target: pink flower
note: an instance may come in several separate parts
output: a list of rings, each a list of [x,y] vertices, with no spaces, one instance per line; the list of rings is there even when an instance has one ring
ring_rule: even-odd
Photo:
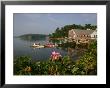
[[[51,55],[51,59],[54,60],[60,59],[58,58],[61,57],[60,53],[53,51]]]
[[[52,55],[55,55],[57,53],[54,51],[53,50]]]

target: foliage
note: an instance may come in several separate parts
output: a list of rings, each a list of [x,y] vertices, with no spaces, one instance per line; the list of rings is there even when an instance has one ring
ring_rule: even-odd
[[[26,56],[23,56],[16,58],[14,62],[14,73],[17,74],[22,74],[22,73],[25,69],[26,67],[31,65],[31,58]]]
[[[74,42],[68,42],[60,44],[58,44],[58,47],[61,47],[64,48],[62,47],[66,48],[70,47],[71,48],[75,48],[76,46],[76,42],[72,41]]]
[[[83,72],[83,74],[91,74],[89,75],[94,74],[98,73],[97,72],[96,69],[97,71],[97,43],[95,40],[94,42],[92,41],[89,46],[88,49],[88,51],[82,56],[80,60],[76,62],[75,66],[77,66],[75,67],[80,69],[77,69],[77,73],[79,71]]]
[[[40,34],[25,34],[20,36],[17,38],[21,38],[23,40],[32,41],[41,40],[45,40],[48,35]]]
[[[80,43],[79,45],[78,43],[76,47],[80,49],[82,48],[87,49],[88,47],[88,43]]]
[[[96,30],[97,26],[95,25],[87,24],[83,25],[85,26],[81,25],[71,24],[73,25],[67,25],[63,27],[59,28],[56,28],[55,32],[51,34],[49,34],[49,37],[52,38],[61,38],[68,37],[68,31],[72,29],[83,29],[84,30],[89,29]]]
[[[85,53],[80,59],[75,62],[68,56],[60,57],[62,58],[53,60],[50,58],[46,61],[32,61],[30,57],[24,56],[16,58],[14,62],[14,74],[17,75],[96,75],[97,73],[97,45],[96,41],[90,43],[88,49]]]

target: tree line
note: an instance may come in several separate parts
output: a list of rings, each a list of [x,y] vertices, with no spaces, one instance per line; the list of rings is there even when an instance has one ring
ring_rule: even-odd
[[[86,29],[96,30],[97,27],[98,26],[89,24],[81,25],[71,24],[73,25],[64,25],[66,26],[59,28],[58,26],[56,29],[54,33],[50,34],[49,35],[50,38],[59,38],[57,37],[61,38],[64,37],[68,37],[68,31],[72,29],[77,29],[88,30]]]

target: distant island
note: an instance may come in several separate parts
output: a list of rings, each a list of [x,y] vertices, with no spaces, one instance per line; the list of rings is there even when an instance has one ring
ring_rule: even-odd
[[[45,40],[46,38],[47,36],[48,38],[48,35],[42,34],[24,34],[19,36],[15,37],[18,38],[25,40],[30,41],[42,40]]]

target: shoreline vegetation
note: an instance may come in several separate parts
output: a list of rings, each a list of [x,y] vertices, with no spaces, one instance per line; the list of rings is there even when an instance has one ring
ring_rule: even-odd
[[[48,58],[48,60],[44,61],[32,61],[32,58],[25,56],[18,57],[18,58],[14,60],[14,75],[97,75],[97,43],[95,40],[93,43],[92,41],[87,50],[82,56],[79,60],[75,61],[74,61],[68,56],[60,57],[59,59],[59,57],[53,60],[52,61],[52,57]]]
[[[53,38],[53,40],[49,39],[51,40],[48,41],[59,44],[58,45],[58,49],[59,47],[63,48],[67,48],[69,47],[74,49],[79,48],[79,49],[84,48],[87,50],[84,52],[83,53],[79,59],[75,61],[73,61],[71,57],[68,55],[62,57],[58,52],[56,55],[55,53],[56,52],[51,52],[54,53],[56,56],[55,55],[55,58],[53,54],[45,61],[33,61],[31,57],[25,56],[21,56],[14,59],[14,75],[97,75],[97,40],[93,41],[91,41],[87,44],[76,44],[74,41],[70,42],[66,41],[66,43],[64,40],[56,39],[54,38],[64,38],[64,39],[68,37],[68,31],[72,29],[76,29],[80,30],[81,29],[85,30],[87,29],[96,30],[97,26],[89,24],[85,24],[84,26],[80,25],[72,24],[74,25],[67,25],[63,27],[59,28],[56,29],[54,33],[48,35],[36,34],[30,34],[19,36],[19,38],[22,38],[24,40],[32,40],[32,41],[45,39],[46,37]],[[61,41],[61,45],[60,43]]]
[[[58,26],[56,29],[54,33],[50,34],[49,35],[50,38],[63,38],[68,37],[68,34],[69,30],[74,29],[81,30],[79,29],[85,30],[89,29],[92,30],[96,30],[98,28],[96,27],[98,26],[89,24],[81,25],[71,24],[73,25],[64,25],[66,26],[59,28]]]
[[[19,38],[23,40],[30,41],[43,40],[47,39],[45,38],[49,36],[48,35],[42,34],[22,34],[24,35],[16,36],[15,37],[15,38]]]

